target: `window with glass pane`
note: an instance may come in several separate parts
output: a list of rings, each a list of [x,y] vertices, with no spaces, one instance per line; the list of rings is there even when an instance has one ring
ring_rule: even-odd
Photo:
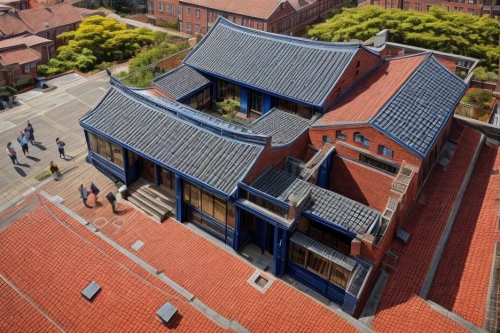
[[[214,197],[214,207],[215,205],[214,214],[214,218],[221,222],[225,224],[226,222],[226,201],[217,197]]]
[[[393,151],[387,147],[382,145],[378,145],[378,154],[384,155],[385,156],[391,158],[393,157]]]
[[[191,192],[190,203],[195,207],[199,209],[201,208],[201,193],[200,188],[197,187],[193,185],[191,185]]]
[[[97,136],[95,134],[88,132],[90,141],[90,146],[92,151],[96,153],[98,153],[98,151]]]
[[[301,216],[300,220],[299,221],[297,226],[297,230],[298,230],[306,234],[307,234],[309,223],[309,222],[308,218]]]
[[[203,191],[202,194],[202,211],[207,214],[211,216],[213,216],[214,212],[213,195],[205,191]]]
[[[122,148],[119,146],[113,143],[111,143],[112,153],[112,162],[119,166],[123,168],[123,159]]]
[[[309,251],[309,253],[307,263],[307,268],[312,271],[328,279],[328,275],[329,261],[321,256],[313,252]]]
[[[291,261],[303,267],[305,267],[306,255],[306,249],[303,247],[297,244],[292,242],[291,244],[291,248],[290,252],[291,258],[290,256]]]
[[[328,136],[324,135],[322,137],[322,143],[324,144],[326,143],[333,144],[333,140]]]
[[[262,112],[262,94],[258,92],[252,92],[251,105],[251,109],[253,112],[261,114]]]
[[[347,286],[348,281],[351,273],[346,269],[336,264],[332,264],[332,268],[331,272],[330,281],[336,284],[345,289]]]
[[[110,145],[108,141],[100,137],[98,137],[98,154],[106,159],[110,161],[112,161],[112,158]]]
[[[347,140],[347,135],[340,130],[337,130],[336,133],[336,138],[339,139],[343,140]]]
[[[188,220],[190,221],[201,225],[202,223],[202,218],[200,214],[196,212],[191,209],[188,209]]]
[[[312,117],[312,107],[307,106],[299,104],[298,106],[297,115],[303,118],[307,119],[311,119]]]
[[[230,228],[234,229],[235,219],[235,208],[233,205],[229,204],[227,204],[227,224]]]
[[[191,188],[189,183],[188,182],[184,182],[183,184],[184,194],[184,201],[188,202],[188,203],[190,202],[190,198]]]

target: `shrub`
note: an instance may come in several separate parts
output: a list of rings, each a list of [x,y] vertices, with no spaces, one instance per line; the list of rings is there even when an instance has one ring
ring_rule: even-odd
[[[155,25],[161,27],[178,31],[179,29],[179,23],[178,21],[174,22],[170,22],[161,20],[157,20]]]
[[[240,102],[233,100],[224,100],[226,101],[216,103],[216,111],[218,114],[225,115],[232,114],[234,115],[235,113],[240,111]]]
[[[474,69],[473,74],[473,79],[479,81],[483,82],[488,80],[488,75],[484,67],[478,67]]]
[[[15,88],[8,86],[1,86],[0,89],[0,98],[5,101],[8,101],[9,97],[14,95],[18,92],[17,91]]]
[[[32,83],[31,78],[27,77],[23,77],[18,80],[17,81],[14,86],[16,90],[21,90],[32,85]]]
[[[485,90],[481,90],[473,90],[469,92],[463,97],[461,102],[476,107],[476,112],[479,117],[481,117],[485,115],[489,112],[492,99],[492,92]]]

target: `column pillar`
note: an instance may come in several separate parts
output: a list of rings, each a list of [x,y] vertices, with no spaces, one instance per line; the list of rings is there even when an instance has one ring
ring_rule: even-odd
[[[281,275],[285,274],[286,268],[286,263],[288,251],[288,245],[289,231],[285,229],[282,229],[281,246],[281,256],[280,261],[281,259],[280,269],[278,275],[279,276],[283,276]]]
[[[249,116],[249,112],[248,93],[248,89],[245,87],[240,86],[240,111],[248,116]]]
[[[158,186],[160,185],[160,168],[155,162],[154,166],[155,180],[155,185]]]
[[[240,231],[242,223],[241,219],[242,213],[241,215],[241,210],[239,207],[235,206],[235,223],[233,239],[233,249],[238,252],[240,245]]]
[[[123,165],[125,176],[125,185],[129,186],[130,185],[128,168],[129,164],[128,157],[128,150],[122,147],[122,153]]]
[[[184,221],[183,220],[183,204],[182,199],[183,201],[182,181],[179,175],[175,174],[175,178],[176,198],[176,219],[180,222]]]
[[[281,249],[280,251],[281,246],[280,239],[281,230],[276,224],[274,227],[273,251],[274,255],[273,254],[272,270],[272,274],[276,276],[279,276],[280,269],[281,263]]]
[[[271,108],[271,96],[267,94],[263,94],[263,104],[262,113],[263,115],[268,112]]]

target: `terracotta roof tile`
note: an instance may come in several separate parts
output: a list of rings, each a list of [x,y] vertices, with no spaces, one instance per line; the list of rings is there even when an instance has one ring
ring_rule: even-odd
[[[0,232],[0,255],[2,262],[0,273],[35,303],[37,307],[67,332],[128,331],[154,332],[167,330],[215,332],[223,330],[193,307],[174,291],[96,236],[76,221],[45,200],[46,207],[40,205],[17,221]],[[156,312],[167,300],[178,308],[180,316],[175,317],[174,322],[165,326],[156,320]],[[85,300],[80,293],[93,279],[103,288],[92,302]],[[29,309],[25,306],[12,317],[7,320],[8,331],[15,330],[18,322],[30,315]],[[40,325],[47,325],[42,318],[31,311],[31,318]]]
[[[53,43],[52,40],[47,39],[36,35],[27,35],[23,36],[15,37],[3,40],[0,41],[0,49],[3,48],[20,45],[25,45],[29,47],[38,45],[46,43]]]
[[[195,5],[208,8],[226,12],[233,13],[256,18],[267,19],[278,6],[281,0],[181,0],[181,3]]]
[[[440,261],[436,276],[429,293],[429,298],[439,304],[481,328],[484,321],[492,261],[495,250],[495,243],[500,240],[500,233],[497,227],[500,202],[498,198],[500,190],[500,175],[496,171],[500,166],[500,154],[498,149],[484,145],[477,161],[475,169],[468,186],[450,236]]]
[[[410,233],[410,241],[404,246],[398,241],[394,240],[391,245],[392,252],[399,254],[396,270],[392,273],[381,297],[377,312],[371,328],[378,332],[398,332],[402,331],[423,332],[461,332],[465,329],[448,318],[431,311],[429,306],[422,300],[417,297],[425,280],[431,262],[451,210],[459,193],[461,185],[480,139],[480,134],[469,128],[465,128],[459,143],[452,159],[445,172],[437,165],[433,169],[417,201],[404,222],[403,228]],[[406,322],[411,326],[403,326]]]
[[[61,3],[54,6],[30,9],[21,11],[18,12],[19,17],[26,25],[30,27],[34,34],[50,29],[79,22],[86,16],[93,13],[99,13],[99,11],[94,11],[82,8],[74,7],[70,4],[66,3]]]
[[[24,33],[28,32],[30,33],[32,32],[31,28],[20,19],[14,12],[11,11],[4,14],[5,15],[0,15],[0,35],[8,36],[11,35]]]
[[[312,4],[316,2],[315,0],[287,0],[290,4],[295,10],[298,10],[302,8]]]
[[[426,55],[419,55],[397,59],[393,59],[384,63],[377,68],[361,82],[335,106],[333,110],[325,114],[316,124],[366,122],[376,114],[387,102],[406,81],[421,63],[425,59]]]
[[[41,54],[34,50],[28,48],[25,46],[23,47],[0,51],[0,65],[6,66],[18,63],[18,64],[22,64],[41,60]]]
[[[274,282],[265,294],[260,292],[246,282],[256,269],[242,259],[227,251],[173,219],[169,219],[159,224],[121,201],[118,208],[123,224],[119,227],[110,223],[101,228],[101,232],[128,250],[139,239],[146,244],[135,254],[196,296],[199,300],[229,320],[234,320],[251,332],[333,332],[352,332],[357,330],[350,323],[326,307],[279,279]],[[102,205],[89,209],[85,208],[71,183],[80,182],[83,176],[91,180],[105,193],[108,185],[117,188],[108,178],[88,164],[84,163],[80,166],[81,170],[69,175],[59,182],[52,182],[43,189],[51,195],[61,195],[65,200],[64,204],[88,221],[94,221],[98,218],[104,218],[110,221],[113,216],[109,203],[101,199]]]

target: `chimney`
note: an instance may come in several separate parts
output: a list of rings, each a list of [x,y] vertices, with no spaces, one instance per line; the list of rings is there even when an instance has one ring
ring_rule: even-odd
[[[361,251],[361,242],[358,238],[354,238],[351,243],[351,251],[350,255],[352,256],[356,256],[360,255]]]
[[[385,44],[389,39],[389,35],[390,33],[388,29],[384,29],[375,35],[374,42],[374,47],[379,48],[385,45]]]

